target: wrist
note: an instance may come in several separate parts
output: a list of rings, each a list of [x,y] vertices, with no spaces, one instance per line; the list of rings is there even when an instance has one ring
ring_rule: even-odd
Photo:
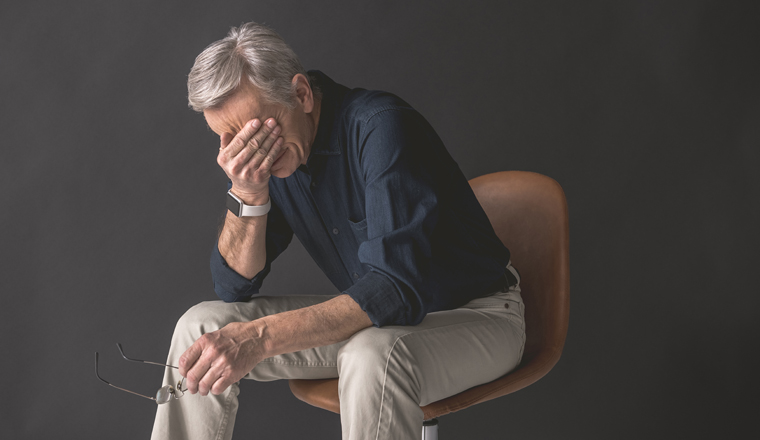
[[[265,359],[277,355],[272,338],[269,329],[268,316],[254,320],[249,323],[254,336],[260,343],[260,347],[264,350],[261,354],[261,359]]]
[[[242,201],[245,205],[254,206],[261,206],[266,204],[269,200],[269,194],[268,190],[257,193],[248,193],[240,191],[233,187],[229,190]]]

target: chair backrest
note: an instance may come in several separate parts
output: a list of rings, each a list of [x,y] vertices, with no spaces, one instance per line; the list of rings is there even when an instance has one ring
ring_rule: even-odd
[[[520,171],[505,171],[477,177],[469,182],[489,218],[498,236],[510,250],[512,263],[520,273],[522,294],[524,301],[527,339],[522,361],[518,368],[493,382],[478,386],[459,394],[423,407],[425,418],[429,419],[516,391],[540,379],[555,365],[561,355],[567,332],[569,317],[569,237],[567,204],[563,190],[556,181],[540,174]]]

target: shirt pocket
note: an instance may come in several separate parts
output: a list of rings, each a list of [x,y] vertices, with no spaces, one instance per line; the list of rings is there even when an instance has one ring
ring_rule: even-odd
[[[348,222],[350,225],[358,244],[364,243],[368,239],[367,230],[367,220],[366,218],[360,221],[355,222],[349,219]]]

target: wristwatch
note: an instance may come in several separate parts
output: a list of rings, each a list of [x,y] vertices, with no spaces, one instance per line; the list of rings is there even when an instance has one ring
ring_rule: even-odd
[[[246,205],[234,194],[230,190],[227,194],[226,207],[234,214],[238,217],[243,217],[262,216],[268,213],[271,207],[271,197],[265,205],[256,206]]]

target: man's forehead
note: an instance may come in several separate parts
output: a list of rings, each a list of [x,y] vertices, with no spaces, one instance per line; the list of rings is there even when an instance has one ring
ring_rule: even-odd
[[[241,84],[233,93],[218,106],[204,110],[204,116],[209,127],[218,134],[226,132],[233,134],[240,130],[245,123],[254,118],[262,118],[265,109],[262,103],[261,95],[253,86]]]

